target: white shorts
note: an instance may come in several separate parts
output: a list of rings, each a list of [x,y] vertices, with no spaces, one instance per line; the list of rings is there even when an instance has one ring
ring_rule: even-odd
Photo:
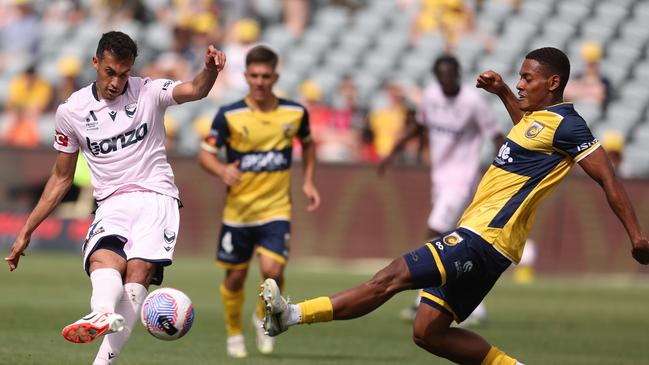
[[[82,249],[84,257],[83,262],[85,271],[89,274],[89,257],[97,249],[106,245],[128,260],[136,258],[166,266],[171,264],[177,238],[179,226],[179,207],[178,200],[172,197],[149,191],[138,191],[119,194],[111,197],[102,202],[96,212],[95,219],[90,227]],[[114,237],[118,240],[102,240],[107,237]]]
[[[432,195],[432,210],[427,221],[428,227],[432,230],[439,232],[444,232],[455,228],[460,217],[467,205],[470,195],[470,191],[452,190],[441,190],[437,189]]]

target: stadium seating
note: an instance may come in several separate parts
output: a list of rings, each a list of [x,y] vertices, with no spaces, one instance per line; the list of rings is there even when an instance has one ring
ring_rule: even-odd
[[[649,60],[647,56],[649,33],[646,20],[649,16],[649,2],[641,0],[547,0],[541,1],[523,0],[517,8],[516,1],[491,0],[481,2],[481,8],[476,7],[476,34],[462,38],[454,50],[462,64],[466,82],[473,83],[472,79],[482,69],[493,69],[502,73],[513,88],[521,58],[528,50],[542,46],[554,46],[564,49],[571,59],[574,75],[582,71],[579,53],[581,43],[591,40],[599,42],[603,47],[602,73],[611,81],[614,92],[609,106],[605,110],[585,104],[576,106],[596,132],[608,129],[618,129],[626,136],[630,161],[646,163],[642,166],[626,162],[630,175],[637,176],[649,173],[645,159],[649,159],[649,144],[643,143],[649,135],[649,90],[646,86],[649,79]],[[431,80],[430,69],[436,56],[444,51],[444,43],[439,35],[425,34],[415,41],[411,35],[417,8],[400,9],[397,0],[364,1],[365,6],[353,11],[332,1],[314,0],[309,25],[301,38],[292,35],[283,27],[278,9],[265,19],[261,40],[279,51],[283,60],[278,89],[290,97],[298,97],[298,87],[303,80],[312,79],[320,85],[326,102],[330,101],[343,77],[350,74],[357,83],[362,102],[367,108],[380,100],[383,83],[396,79],[402,83],[422,87]],[[70,53],[89,58],[96,41],[96,23],[89,19],[74,27],[64,22],[49,21],[43,24],[41,46],[38,52],[38,69],[49,81],[57,83],[58,76],[51,60]],[[173,30],[166,24],[154,22],[143,24],[133,22],[119,26],[138,40],[145,60],[171,47]],[[198,145],[190,141],[197,136],[183,121],[178,132],[184,152],[193,153]],[[9,64],[0,75],[0,86],[5,85],[23,66]],[[152,12],[162,9],[167,0],[146,0],[141,4]],[[219,100],[210,102],[214,111],[219,104],[241,96],[224,92]],[[175,118],[190,121],[198,117],[201,108],[188,108],[187,114]],[[493,101],[494,108],[505,125],[509,124],[508,117],[497,101]],[[279,1],[257,1],[261,10],[273,9]],[[482,35],[490,35],[495,41],[492,48],[484,47]],[[83,70],[85,81],[93,80],[92,70]],[[6,87],[0,87],[0,105],[6,98]],[[34,0],[42,13],[48,2]],[[43,124],[45,129],[52,117],[46,115]],[[472,6],[476,6],[473,0],[465,0]],[[64,42],[75,46],[63,47]]]

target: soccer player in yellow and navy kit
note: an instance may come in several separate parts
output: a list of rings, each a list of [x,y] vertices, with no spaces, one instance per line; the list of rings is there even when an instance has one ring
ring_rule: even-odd
[[[199,153],[199,163],[206,171],[221,178],[228,187],[217,255],[217,262],[226,269],[225,279],[220,289],[224,307],[227,334],[227,354],[232,357],[247,357],[241,323],[241,311],[244,301],[243,287],[252,255],[256,252],[263,278],[271,278],[282,284],[284,268],[289,254],[291,203],[289,192],[293,139],[297,137],[301,141],[304,170],[303,190],[309,201],[307,211],[314,211],[319,205],[319,194],[314,184],[315,150],[311,137],[307,110],[300,104],[276,97],[271,90],[278,78],[276,70],[278,55],[266,46],[256,46],[247,53],[245,77],[250,90],[244,99],[220,108]],[[261,326],[261,319],[264,315],[263,303],[260,299],[257,312],[253,316],[253,322],[257,331],[257,347],[262,354],[273,352],[274,339],[265,335]],[[226,149],[227,162],[221,162],[215,154],[224,145]]]
[[[365,315],[380,306],[395,294],[403,290],[423,288],[422,301],[414,323],[413,338],[417,345],[436,355],[460,364],[505,365],[520,364],[517,360],[490,344],[476,333],[460,328],[450,326],[452,321],[462,322],[489,291],[504,270],[512,263],[520,260],[526,238],[533,223],[537,206],[559,183],[576,162],[603,188],[610,206],[625,227],[632,244],[632,256],[643,265],[649,264],[649,243],[640,228],[632,206],[622,185],[617,178],[605,152],[571,104],[563,102],[563,91],[569,76],[570,64],[565,54],[556,48],[540,48],[527,54],[521,67],[517,98],[496,72],[488,71],[479,76],[476,85],[500,97],[514,121],[514,125],[494,161],[482,179],[472,202],[461,218],[456,230],[445,233],[420,248],[394,260],[367,282],[329,297],[321,297],[291,305],[280,295],[278,286],[271,280],[265,280],[261,293],[267,306],[264,327],[271,336],[278,335],[292,325],[354,318]]]

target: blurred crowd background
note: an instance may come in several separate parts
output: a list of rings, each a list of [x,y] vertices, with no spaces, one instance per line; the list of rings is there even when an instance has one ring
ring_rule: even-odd
[[[190,156],[197,152],[201,138],[206,134],[218,107],[242,97],[248,89],[243,77],[245,52],[254,44],[265,43],[277,50],[281,57],[280,76],[275,93],[301,101],[308,108],[319,160],[334,163],[375,163],[387,154],[415,116],[422,89],[435,80],[430,70],[436,58],[445,52],[455,54],[461,62],[463,82],[472,86],[478,73],[489,68],[501,73],[512,89],[516,85],[521,58],[531,49],[550,45],[564,50],[572,61],[572,72],[565,98],[576,103],[576,107],[609,151],[624,151],[620,171],[624,177],[648,177],[649,171],[649,60],[647,47],[649,43],[649,1],[626,0],[211,0],[0,0],[0,145],[16,148],[48,148],[52,143],[55,108],[77,89],[95,80],[91,60],[101,33],[118,29],[131,35],[141,48],[134,75],[188,80],[200,69],[206,45],[212,43],[227,53],[228,63],[208,98],[202,101],[168,109],[165,120],[171,153]],[[426,140],[413,141],[403,152],[399,160],[403,164],[426,164]],[[505,132],[511,122],[499,100],[484,93]],[[494,146],[484,146],[483,161],[491,161]]]

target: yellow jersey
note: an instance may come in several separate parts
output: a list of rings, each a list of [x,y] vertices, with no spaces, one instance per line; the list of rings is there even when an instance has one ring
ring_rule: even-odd
[[[290,168],[292,160],[292,150],[293,138],[300,138],[303,142],[311,140],[308,113],[302,105],[279,97],[276,107],[272,111],[265,112],[255,109],[244,99],[229,105],[221,107],[214,119],[209,133],[202,143],[202,148],[216,154],[219,148],[226,146],[227,163],[240,162],[241,180],[235,185],[228,188],[222,222],[231,226],[254,226],[277,220],[290,220],[291,211],[290,188]]]
[[[458,226],[468,229],[478,234],[502,253],[516,263],[520,261],[526,239],[534,221],[538,205],[559,183],[574,164],[584,158],[600,146],[599,142],[594,138],[585,121],[575,110],[572,103],[561,103],[542,110],[525,113],[520,122],[511,129],[493,162],[481,180],[473,200],[460,219]]]

